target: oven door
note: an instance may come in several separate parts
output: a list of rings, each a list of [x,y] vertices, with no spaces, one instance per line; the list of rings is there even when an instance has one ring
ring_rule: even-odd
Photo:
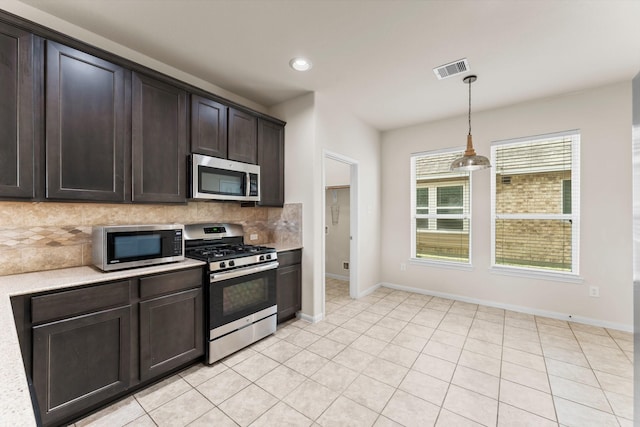
[[[209,329],[212,330],[234,321],[253,314],[276,305],[276,270],[279,262],[272,262],[255,266],[247,267],[220,273],[212,273],[209,288]]]

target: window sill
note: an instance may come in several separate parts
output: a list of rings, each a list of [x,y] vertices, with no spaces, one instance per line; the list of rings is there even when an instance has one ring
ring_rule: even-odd
[[[419,233],[443,234],[454,234],[465,235],[469,234],[469,230],[455,230],[433,229],[429,229],[419,228],[415,230]]]
[[[562,282],[579,284],[584,282],[584,278],[578,275],[571,273],[567,273],[548,271],[538,271],[527,269],[514,267],[494,266],[489,269],[492,273],[503,275],[521,277],[536,279],[543,279]]]
[[[414,265],[443,268],[459,270],[464,270],[468,271],[473,270],[472,264],[463,262],[445,261],[432,260],[428,259],[416,258],[410,258],[409,264]]]

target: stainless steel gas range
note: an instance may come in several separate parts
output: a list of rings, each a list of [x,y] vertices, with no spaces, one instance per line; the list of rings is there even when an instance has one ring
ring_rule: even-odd
[[[261,246],[245,245],[243,227],[237,224],[209,223],[185,224],[185,256],[207,262],[208,268],[207,272],[209,281],[205,294],[207,299],[206,321],[209,326],[208,331],[207,362],[212,363],[250,344],[275,332],[277,311],[276,300],[276,270],[278,266],[276,249]]]

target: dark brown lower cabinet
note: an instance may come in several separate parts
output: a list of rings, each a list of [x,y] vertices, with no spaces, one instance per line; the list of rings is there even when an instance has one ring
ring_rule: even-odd
[[[199,359],[204,353],[203,271],[201,267],[131,278],[43,294],[21,296],[11,298],[23,355],[27,356],[25,367],[32,381],[42,426],[57,426],[74,420]]]
[[[197,288],[140,302],[140,376],[142,381],[152,378],[184,364],[204,354],[203,315],[203,297],[202,288]]]
[[[70,417],[82,410],[97,404],[125,390],[129,384],[129,360],[131,353],[130,337],[131,323],[131,306],[124,306],[43,324],[33,328],[33,381],[43,425],[55,425],[57,421]]]
[[[277,321],[280,323],[294,317],[301,308],[301,282],[302,278],[301,257],[301,250],[294,250],[278,253],[278,260],[280,265],[277,271]]]

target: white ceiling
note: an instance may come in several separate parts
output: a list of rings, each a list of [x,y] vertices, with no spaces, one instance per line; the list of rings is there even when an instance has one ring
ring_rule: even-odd
[[[470,63],[470,72],[479,76],[472,88],[473,112],[630,79],[640,70],[640,0],[440,0],[436,1],[382,0],[288,0],[22,0],[28,4],[267,107],[311,91],[327,93],[377,129],[385,130],[466,113],[468,87],[462,83],[462,75],[439,81],[432,71],[434,67],[466,57]],[[296,55],[308,56],[315,66],[306,73],[293,72],[287,62]]]

